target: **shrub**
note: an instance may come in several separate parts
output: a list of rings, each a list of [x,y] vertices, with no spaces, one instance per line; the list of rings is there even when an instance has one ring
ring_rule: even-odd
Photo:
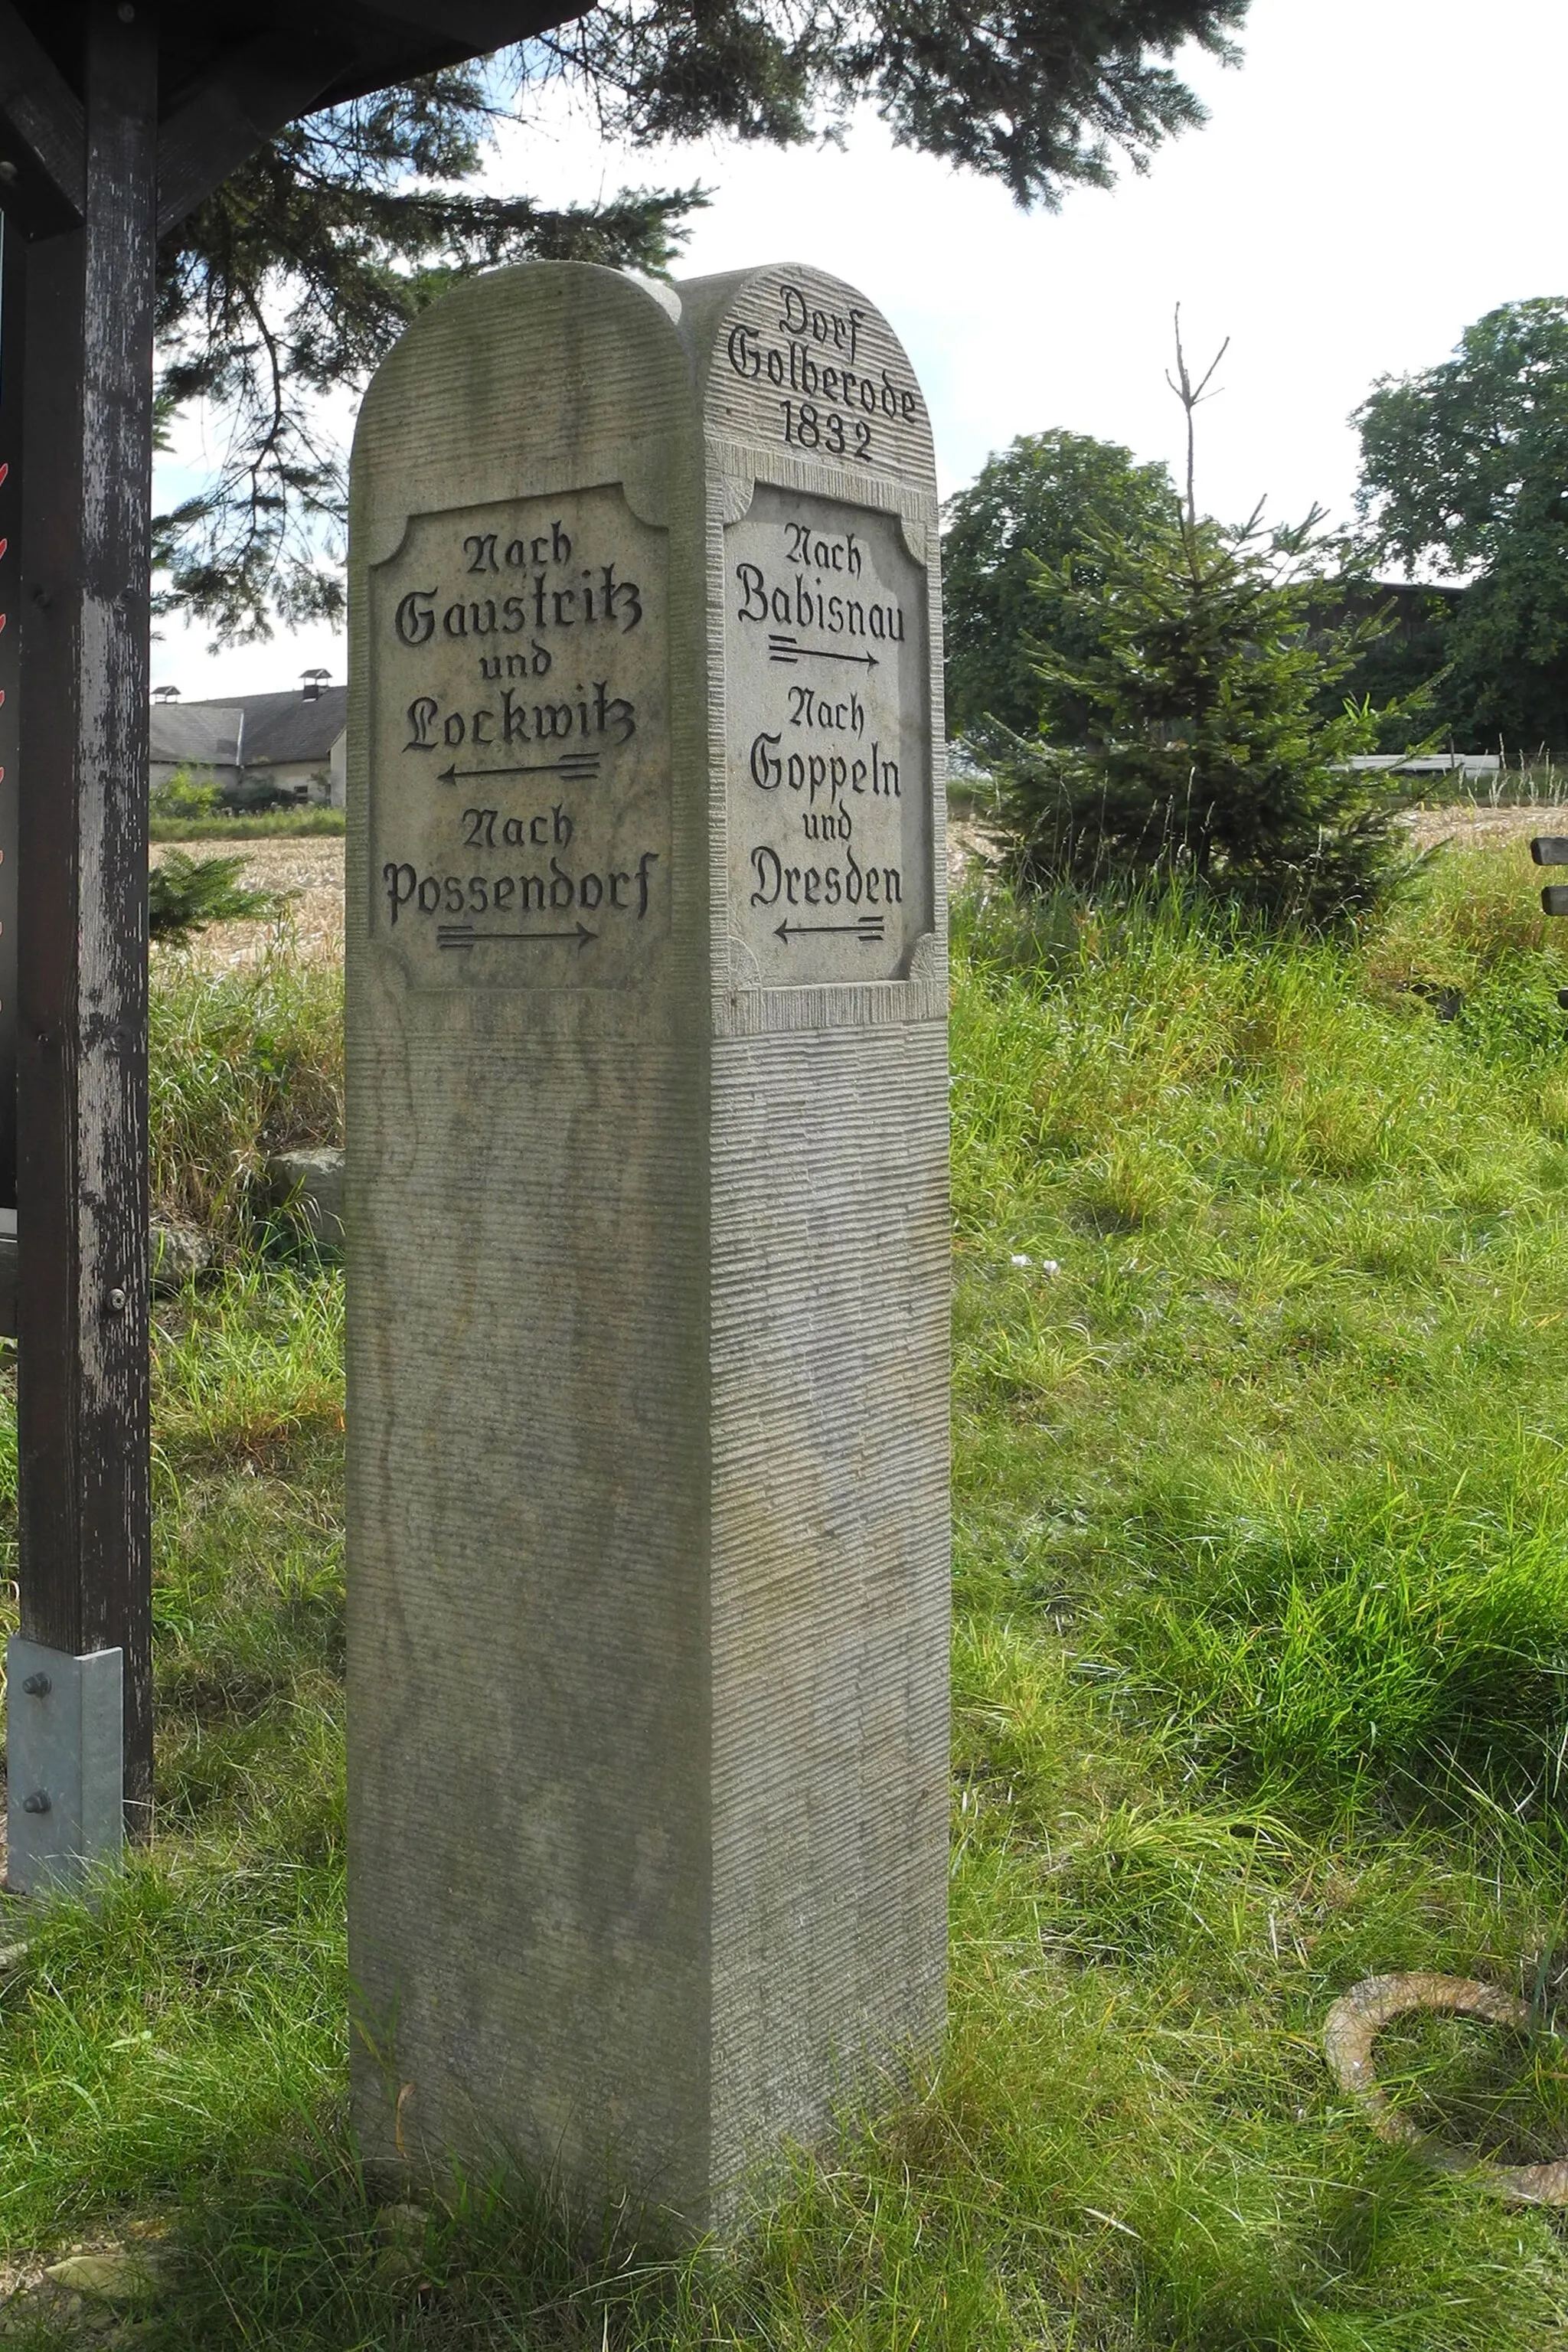
[[[149,936],[171,945],[184,945],[214,922],[265,918],[279,911],[282,902],[275,893],[241,887],[237,878],[245,862],[242,856],[197,859],[176,850],[151,871],[149,878]]]
[[[194,820],[210,816],[219,805],[219,789],[215,781],[199,779],[187,767],[177,767],[166,781],[153,787],[149,799],[152,816],[177,820]]]
[[[1137,541],[1091,529],[1094,585],[1083,588],[1074,559],[1037,567],[1037,594],[1052,615],[1046,635],[1059,645],[1070,635],[1056,611],[1093,607],[1100,645],[1076,667],[1053,651],[1038,652],[1045,719],[1036,740],[994,728],[986,740],[996,779],[995,816],[1016,878],[1027,887],[1136,888],[1178,881],[1270,919],[1328,924],[1374,907],[1414,862],[1400,849],[1393,821],[1409,793],[1349,765],[1376,745],[1381,713],[1350,703],[1327,720],[1319,712],[1384,626],[1379,619],[1324,622],[1325,584],[1304,571],[1321,548],[1315,513],[1300,528],[1265,530],[1258,515],[1234,530],[1188,513],[1148,522]],[[1090,712],[1089,740],[1064,740],[1068,708]]]

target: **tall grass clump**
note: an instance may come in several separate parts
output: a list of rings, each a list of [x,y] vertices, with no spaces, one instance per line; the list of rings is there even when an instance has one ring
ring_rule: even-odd
[[[1127,1533],[1127,1562],[1136,1572],[1109,1614],[1123,1655],[1190,1754],[1275,1790],[1286,1788],[1302,1811],[1379,1786],[1412,1807],[1459,1779],[1522,1805],[1562,1801],[1568,1759],[1568,1544],[1548,1505],[1531,1525],[1516,1525],[1510,1501],[1467,1497],[1462,1486],[1449,1498],[1358,1489],[1339,1506],[1308,1508],[1291,1493],[1268,1495],[1254,1517],[1211,1517],[1211,1496],[1156,1489]]]
[[[285,947],[275,948],[252,966],[215,973],[176,955],[161,955],[154,961],[151,996],[152,1187],[155,1213],[202,1225],[231,1250],[245,1243],[255,1223],[256,1179],[269,1151],[342,1141],[342,967],[296,957]]]

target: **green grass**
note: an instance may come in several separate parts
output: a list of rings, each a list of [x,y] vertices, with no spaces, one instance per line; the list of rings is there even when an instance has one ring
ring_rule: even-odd
[[[255,813],[183,818],[153,814],[150,823],[150,838],[154,842],[187,842],[195,840],[242,841],[250,839],[320,835],[342,835],[345,829],[345,811],[318,804]]]
[[[389,2248],[357,2172],[343,2109],[340,1277],[240,1247],[216,1288],[160,1306],[156,1379],[161,1836],[89,1909],[55,1911],[0,1981],[0,2244],[17,2253],[167,2220],[180,2263],[141,2341],[163,2347],[748,2347],[882,2352],[1548,2352],[1568,2326],[1568,2239],[1558,2217],[1508,2209],[1376,2140],[1328,2077],[1318,2051],[1328,2004],[1362,1975],[1410,1966],[1489,1978],[1523,1992],[1550,2030],[1568,1992],[1568,1024],[1553,999],[1568,971],[1534,913],[1532,872],[1519,847],[1438,862],[1410,903],[1350,946],[1272,944],[1154,911],[961,909],[953,1030],[957,1520],[952,2035],[926,2092],[797,2174],[741,2255],[665,2268],[481,2188],[432,2217],[423,2245]],[[336,1132],[333,987],[282,967],[244,982],[164,979],[155,1038],[166,1190],[236,1217],[234,1171],[269,1126]],[[1425,2126],[1513,2161],[1568,2151],[1568,2095],[1558,2038],[1415,2019],[1379,2043],[1394,2094]]]
[[[262,1192],[257,1181],[268,1152],[342,1140],[342,1002],[341,968],[298,959],[281,945],[252,965],[216,975],[174,952],[154,958],[151,1003],[152,1192],[155,1216],[203,1225],[229,1255],[260,1237]]]

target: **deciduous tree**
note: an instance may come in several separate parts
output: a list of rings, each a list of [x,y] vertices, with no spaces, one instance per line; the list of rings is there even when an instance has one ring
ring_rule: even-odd
[[[1092,656],[1101,641],[1100,609],[1092,593],[1100,580],[1091,533],[1107,531],[1134,545],[1175,512],[1175,491],[1163,464],[1136,464],[1128,449],[1088,436],[1052,430],[1019,438],[986,462],[973,483],[949,500],[943,545],[947,718],[951,733],[965,734],[990,719],[1019,733],[1032,730],[1040,716],[1045,689],[1037,667],[1043,633],[1049,631],[1048,649],[1073,668]],[[1040,598],[1036,587],[1041,566],[1058,567],[1071,559],[1077,595],[1071,600]],[[1066,740],[1081,740],[1089,724],[1089,706],[1067,697],[1056,712]]]
[[[1470,583],[1444,631],[1448,673],[1436,688],[1435,711],[1457,733],[1528,751],[1542,741],[1560,752],[1568,750],[1568,298],[1548,298],[1504,305],[1467,329],[1452,358],[1415,375],[1381,379],[1355,415],[1363,446],[1359,504],[1373,550],[1381,558]]]

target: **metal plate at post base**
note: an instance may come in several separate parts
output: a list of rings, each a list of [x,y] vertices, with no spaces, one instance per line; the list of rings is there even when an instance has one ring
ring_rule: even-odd
[[[10,1892],[29,1895],[75,1891],[94,1866],[117,1857],[123,1846],[122,1652],[115,1647],[78,1657],[16,1635],[7,1644],[7,1883]]]

